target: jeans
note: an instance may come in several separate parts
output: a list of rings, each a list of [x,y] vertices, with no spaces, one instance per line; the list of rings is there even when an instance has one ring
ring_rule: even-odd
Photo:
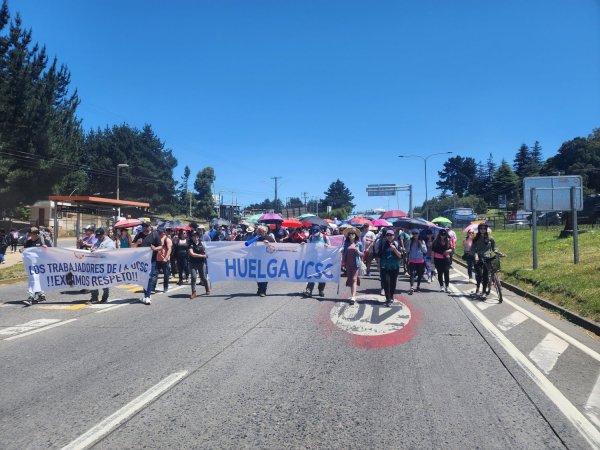
[[[315,283],[313,282],[309,282],[306,287],[306,291],[311,293],[311,295],[314,288]],[[318,290],[319,292],[323,292],[325,288],[326,284],[327,283],[320,283],[322,282],[318,283]]]
[[[395,269],[388,269],[380,268],[381,275],[381,279],[383,288],[385,293],[386,301],[392,301],[396,289],[397,279],[399,272],[399,268]]]
[[[465,254],[465,260],[467,264],[468,276],[470,279],[473,278],[474,266],[474,256],[470,254],[466,253],[468,254]]]
[[[191,274],[191,289],[192,293],[196,293],[196,281],[198,277],[199,277],[205,287],[207,292],[209,291],[209,287],[206,275],[205,267],[206,265],[204,261],[199,264],[190,264]]]
[[[98,301],[99,295],[99,290],[92,290],[90,291],[91,295],[91,301],[96,302]],[[103,292],[102,296],[102,300],[105,301],[108,299],[109,295],[109,288],[102,288]]]
[[[438,275],[438,281],[441,286],[449,287],[449,271],[451,262],[449,258],[443,258],[434,258],[434,262]]]
[[[187,254],[182,254],[178,253],[177,256],[177,262],[179,278],[179,281],[181,281],[183,277],[184,272],[187,279],[189,276],[189,262]]]
[[[144,291],[144,296],[148,298],[150,298],[152,291],[155,290],[158,278],[158,274],[157,265],[156,261],[152,261],[151,265],[151,269],[147,287]]]
[[[419,288],[425,271],[425,263],[409,262],[410,285],[412,289],[415,274],[416,274],[417,280],[417,288]]]
[[[161,262],[157,262],[157,264],[158,270],[162,269],[164,278],[163,279],[163,287],[164,291],[167,291],[169,286],[170,270],[170,262],[168,261],[159,261]]]

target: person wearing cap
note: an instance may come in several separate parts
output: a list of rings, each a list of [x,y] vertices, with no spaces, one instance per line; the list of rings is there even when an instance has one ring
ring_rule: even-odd
[[[276,242],[275,238],[273,234],[269,232],[269,228],[263,225],[259,225],[256,230],[258,237],[257,241],[262,242],[266,244],[270,243],[274,243]],[[261,297],[265,297],[267,289],[268,282],[257,282],[257,295]]]
[[[41,235],[39,229],[35,227],[31,227],[28,238],[24,245],[25,250],[27,248],[40,247],[45,248],[52,247],[51,243]],[[32,286],[29,286],[28,291],[29,294],[28,299],[23,301],[26,306],[30,306],[34,303],[42,302],[46,300],[44,290],[34,291]]]
[[[142,225],[142,231],[136,235],[132,242],[132,247],[149,247],[152,251],[150,276],[148,281],[148,285],[144,291],[144,296],[141,300],[141,302],[147,305],[151,305],[151,293],[155,290],[158,276],[156,263],[157,259],[157,253],[162,249],[162,245],[159,234],[155,231],[153,231],[150,223],[144,222]]]
[[[312,225],[310,232],[311,233],[308,239],[308,243],[314,244],[315,246],[322,247],[327,247],[330,245],[330,241],[328,237],[321,229],[318,225]],[[315,282],[309,282],[306,287],[304,294],[303,294],[305,298],[311,297],[314,288]],[[324,291],[326,284],[325,282],[319,282],[318,287],[319,297],[324,297]]]
[[[474,293],[477,296],[479,292],[480,285],[482,285],[481,296],[484,300],[489,293],[491,286],[488,285],[489,278],[487,265],[485,263],[485,258],[490,258],[497,254],[504,256],[501,252],[496,249],[495,240],[490,236],[489,229],[489,225],[486,223],[478,224],[478,230],[473,242],[472,252],[473,251],[476,273],[476,289]]]
[[[191,276],[191,294],[190,299],[193,299],[197,297],[196,290],[196,281],[199,276],[201,284],[205,286],[205,291],[207,296],[210,295],[210,286],[206,276],[206,270],[205,270],[207,259],[206,250],[204,244],[200,239],[200,236],[198,232],[191,232],[191,241],[188,248],[188,252]]]
[[[359,271],[361,260],[364,255],[364,248],[360,239],[360,233],[355,227],[349,227],[344,232],[345,238],[342,249],[342,264],[345,269],[346,275],[347,277],[346,286],[350,287],[350,305],[354,304],[356,295],[357,287],[360,283],[359,275]]]
[[[395,239],[395,233],[393,229],[387,229],[385,233],[385,241],[381,242],[380,261],[381,281],[384,291],[386,300],[385,305],[389,308],[393,301],[398,277],[403,250],[403,244]]]
[[[364,259],[367,269],[366,275],[370,276],[371,265],[374,258],[373,246],[376,238],[375,233],[369,230],[370,226],[366,223],[361,226],[361,238],[363,245],[365,254]]]
[[[163,293],[168,292],[170,275],[171,274],[170,265],[173,243],[170,237],[166,232],[165,227],[159,227],[158,231],[161,242],[162,248],[158,251],[157,256],[157,274],[162,268],[163,276]]]
[[[96,241],[89,251],[94,252],[99,251],[114,250],[116,247],[114,241],[106,236],[104,228],[98,228],[95,232]],[[99,289],[90,290],[91,298],[89,303],[103,302],[107,302],[109,295],[109,288],[103,288],[103,293],[101,299],[99,300]]]
[[[439,232],[432,245],[432,249],[434,262],[438,276],[438,281],[440,285],[440,292],[449,292],[449,281],[450,259],[452,251],[449,236],[446,229],[441,229]]]
[[[409,242],[409,246],[407,250],[408,255],[408,259],[410,282],[410,288],[408,293],[412,295],[415,291],[413,287],[415,275],[416,273],[417,283],[416,291],[419,292],[421,283],[425,269],[425,258],[428,250],[425,242],[420,239],[420,231],[417,229],[413,229],[411,233],[412,236]]]
[[[95,243],[96,239],[94,232],[94,227],[90,225],[90,226],[85,227],[84,232],[84,236],[79,238],[78,243],[78,248],[85,250],[90,250]]]

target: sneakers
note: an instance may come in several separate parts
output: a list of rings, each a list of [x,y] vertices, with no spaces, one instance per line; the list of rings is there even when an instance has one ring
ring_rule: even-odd
[[[262,292],[259,294],[259,297],[265,297],[266,295],[266,293]]]
[[[416,288],[415,292],[421,292],[421,290],[420,286],[416,286],[418,287]]]
[[[22,301],[22,303],[26,306],[31,306],[33,303],[34,298],[30,296],[28,299]]]
[[[303,293],[303,297],[305,298],[309,298],[312,297],[312,292],[308,290],[307,290]]]
[[[471,277],[469,277],[469,283],[474,283],[474,279]]]
[[[145,297],[141,299],[141,302],[146,305],[150,305],[151,303],[150,297]]]
[[[380,294],[381,296],[385,296],[385,290],[383,289],[381,289]]]
[[[414,293],[414,289],[412,287],[408,290],[408,294],[411,295]]]
[[[390,306],[391,308],[392,303],[392,302],[393,301],[389,300],[385,302],[385,306],[389,308]]]
[[[440,286],[440,292],[444,292],[445,290],[446,289],[442,286]]]
[[[447,286],[446,285],[445,290],[446,293],[450,293],[449,287]]]
[[[41,302],[46,301],[46,298],[44,294],[39,294],[37,297],[36,302]]]
[[[350,305],[354,305],[355,303],[355,298],[353,297],[352,296],[349,300]]]

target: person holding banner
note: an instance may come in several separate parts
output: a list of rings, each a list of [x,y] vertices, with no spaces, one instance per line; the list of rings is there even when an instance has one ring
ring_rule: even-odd
[[[36,247],[40,247],[45,248],[52,247],[51,243],[41,235],[39,229],[33,226],[30,230],[28,238],[24,245],[24,249]],[[30,286],[28,290],[29,294],[28,299],[23,301],[26,306],[30,306],[34,303],[42,302],[46,300],[44,290],[34,291],[30,284]]]
[[[151,293],[156,287],[158,276],[156,263],[157,259],[157,254],[162,248],[162,244],[159,236],[157,232],[152,230],[151,224],[145,221],[142,225],[142,230],[135,237],[132,242],[132,247],[150,247],[152,251],[150,274],[147,287],[144,291],[144,296],[141,300],[141,302],[147,305],[151,305]]]
[[[257,241],[268,243],[275,243],[276,241],[274,235],[270,233],[268,227],[263,225],[259,225],[256,230],[257,234]],[[258,289],[256,294],[261,297],[265,297],[267,289],[268,282],[257,282]]]
[[[85,250],[90,250],[95,243],[96,239],[94,233],[94,227],[91,225],[84,228],[85,237],[80,237],[78,241],[78,248]]]
[[[318,225],[313,225],[310,231],[311,233],[308,239],[308,242],[316,245],[322,247],[327,247],[330,245],[330,241],[328,237],[321,229]],[[303,296],[306,298],[312,297],[312,293],[314,288],[315,283],[310,281],[307,285]],[[319,282],[318,287],[319,297],[324,297],[324,291],[326,284],[325,282]]]
[[[360,286],[359,271],[361,260],[364,254],[363,245],[360,239],[360,233],[355,227],[349,227],[344,232],[345,240],[343,245],[342,258],[342,263],[345,268],[347,278],[346,285],[351,288],[350,304],[353,305],[355,302],[355,298],[358,284]]]
[[[114,250],[116,247],[114,241],[106,236],[104,228],[98,228],[95,232],[96,241],[93,245],[90,250],[92,252],[103,250]],[[90,290],[91,296],[89,303],[104,302],[108,302],[109,292],[109,288],[103,288],[103,293],[101,298],[99,301],[99,289]]]
[[[207,259],[206,250],[204,244],[200,239],[200,236],[198,232],[191,232],[191,242],[188,248],[188,252],[191,276],[191,294],[190,299],[193,299],[197,297],[196,290],[196,281],[199,275],[202,284],[205,286],[206,296],[210,295],[210,287],[206,275],[206,263]]]

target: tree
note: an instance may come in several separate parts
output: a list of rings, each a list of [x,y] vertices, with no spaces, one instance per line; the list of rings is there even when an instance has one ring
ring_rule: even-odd
[[[539,175],[541,169],[543,165],[542,148],[539,141],[535,141],[530,153],[531,155],[532,171],[532,175],[535,176]]]
[[[444,196],[448,190],[459,197],[461,197],[470,192],[472,183],[476,176],[477,170],[477,165],[475,159],[470,157],[464,158],[460,156],[456,156],[448,159],[444,164],[443,170],[438,172],[439,179],[436,184],[438,188],[442,190]]]
[[[182,206],[181,210],[184,212],[189,211],[190,196],[188,195],[189,191],[189,179],[191,172],[189,166],[186,165],[184,169],[184,173],[179,184],[178,193],[178,198],[179,202]]]
[[[341,180],[338,179],[331,183],[328,189],[325,193],[325,198],[323,202],[326,206],[330,206],[334,209],[343,208],[351,212],[355,205],[351,201],[355,198],[350,191]]]
[[[55,59],[49,65],[45,47],[32,43],[32,31],[24,29],[19,15],[10,23],[7,35],[3,34],[10,18],[7,3],[5,0],[0,8],[0,204],[10,207],[31,203],[50,194],[60,194],[67,189],[80,188],[85,184],[85,174],[76,163],[81,152],[82,133],[79,120],[75,115],[79,100],[77,92],[69,93],[70,74],[67,68]]]
[[[535,169],[530,149],[527,145],[523,143],[520,147],[515,156],[513,168],[515,173],[519,178],[521,180],[526,177],[531,176],[535,173]]]
[[[283,204],[279,198],[276,202],[267,198],[263,201],[264,202],[252,204],[247,207],[247,209],[262,211],[268,212],[269,211],[280,211],[284,209]]]
[[[506,195],[507,203],[513,205],[513,207],[517,207],[520,200],[520,181],[518,177],[507,162],[504,159],[497,170],[491,183],[490,190],[495,197],[495,202],[500,194]]]
[[[215,206],[212,191],[212,186],[216,179],[213,167],[206,167],[198,172],[194,184],[194,188],[197,192],[196,197],[197,203],[195,209],[195,216],[208,219],[215,217]]]
[[[286,208],[301,208],[305,205],[304,204],[300,198],[296,197],[292,197],[288,199],[287,203]]]

